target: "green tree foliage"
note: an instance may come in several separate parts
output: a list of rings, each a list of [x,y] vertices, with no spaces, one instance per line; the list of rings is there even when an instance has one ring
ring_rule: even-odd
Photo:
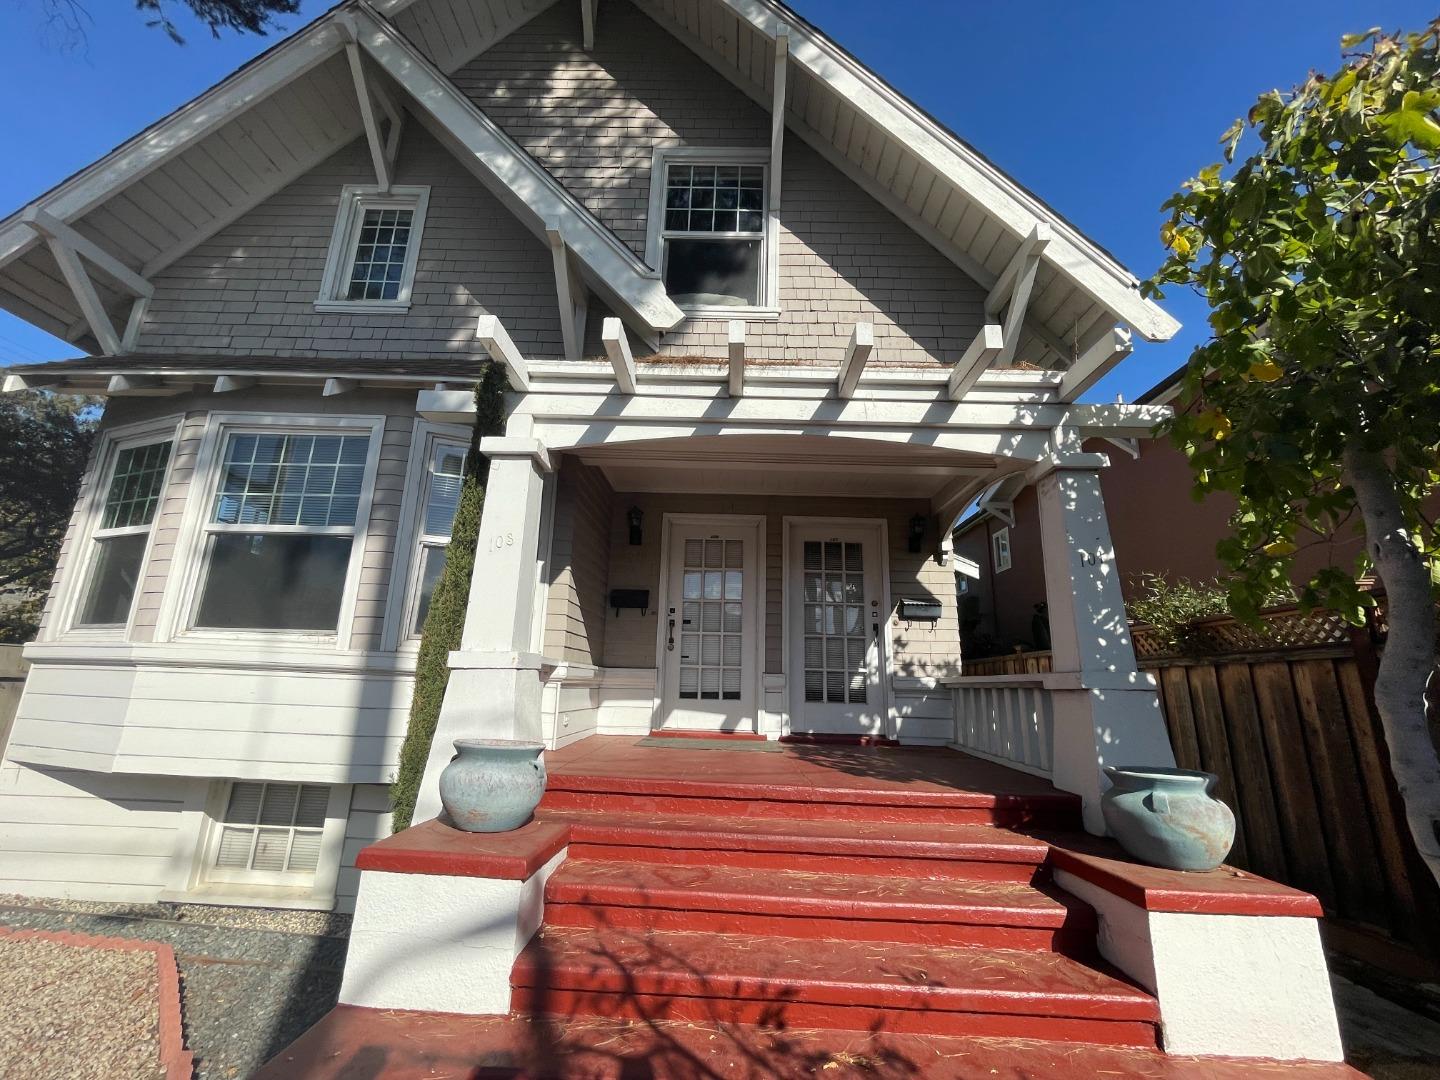
[[[424,627],[416,665],[415,684],[406,737],[402,745],[396,780],[390,789],[394,832],[409,828],[449,678],[448,653],[460,648],[472,578],[489,463],[477,450],[481,437],[503,434],[505,375],[499,365],[487,364],[475,392],[477,414],[464,484],[453,525],[444,568],[434,590]]]
[[[134,6],[146,19],[146,25],[161,30],[177,44],[184,44],[184,38],[170,14],[177,6],[185,8],[216,37],[224,30],[263,36],[278,28],[275,22],[277,16],[299,13],[299,0],[134,0]],[[83,43],[92,20],[84,0],[42,0],[42,8],[47,22],[64,46],[72,47]]]
[[[1422,505],[1436,489],[1440,430],[1440,120],[1440,25],[1440,20],[1417,34],[1389,35],[1373,30],[1341,40],[1349,55],[1334,76],[1312,75],[1293,91],[1267,93],[1222,137],[1225,161],[1205,168],[1164,205],[1171,213],[1161,233],[1170,255],[1145,289],[1157,297],[1165,285],[1191,286],[1209,301],[1212,337],[1189,358],[1184,389],[1204,406],[1176,416],[1167,427],[1193,466],[1197,497],[1219,489],[1237,497],[1232,534],[1217,550],[1234,572],[1228,598],[1233,613],[1251,619],[1266,596],[1289,584],[1295,553],[1306,543],[1363,527],[1367,543],[1356,566],[1322,568],[1300,591],[1301,604],[1334,606],[1357,620],[1369,600],[1356,579],[1373,569],[1387,589],[1390,632],[1375,693],[1416,842],[1433,868],[1440,868],[1440,766],[1424,725],[1425,683],[1434,664],[1437,534]],[[1236,149],[1253,141],[1259,149],[1237,163]]]
[[[23,642],[33,638],[41,599],[49,587],[62,540],[76,501],[81,477],[92,446],[99,412],[93,399],[56,395],[41,391],[24,391],[0,396],[0,598],[0,641]]]

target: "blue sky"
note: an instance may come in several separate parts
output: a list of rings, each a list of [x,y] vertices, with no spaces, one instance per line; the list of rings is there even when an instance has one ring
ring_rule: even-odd
[[[1160,204],[1182,181],[1218,157],[1217,137],[1262,91],[1298,83],[1309,69],[1336,67],[1340,34],[1373,26],[1416,28],[1437,14],[1433,0],[1218,0],[1202,5],[1133,0],[986,2],[982,0],[790,0],[796,8],[1144,277],[1159,261]],[[10,149],[0,167],[0,215],[20,206],[214,83],[274,40],[210,34],[173,12],[189,43],[179,47],[144,21],[127,0],[86,0],[92,17],[84,47],[70,47],[44,22],[42,0],[9,0],[0,7],[0,84],[11,107],[0,112],[0,144]],[[1194,298],[1177,292],[1165,305],[1186,327],[1165,345],[1144,345],[1088,394],[1094,400],[1132,399],[1180,364],[1205,334],[1205,308]],[[4,313],[0,313],[0,365],[74,355],[74,349]],[[330,6],[329,0],[306,0],[302,16],[285,20],[292,30]]]

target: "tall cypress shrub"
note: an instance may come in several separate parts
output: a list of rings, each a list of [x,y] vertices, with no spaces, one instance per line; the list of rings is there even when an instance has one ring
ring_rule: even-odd
[[[475,390],[476,416],[465,478],[442,574],[436,585],[424,625],[416,666],[414,692],[397,774],[390,791],[394,833],[410,825],[449,677],[448,654],[460,647],[472,579],[478,535],[488,477],[488,461],[478,452],[480,438],[503,434],[505,375],[501,366],[487,362]]]

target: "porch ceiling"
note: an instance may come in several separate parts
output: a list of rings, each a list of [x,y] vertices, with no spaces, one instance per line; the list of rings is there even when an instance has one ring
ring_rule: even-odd
[[[775,435],[734,436],[726,435],[586,447],[575,452],[582,461],[601,469],[615,491],[928,499],[938,512],[958,489],[981,485],[995,475],[997,463],[993,458],[934,447],[901,444],[887,445],[855,439]]]

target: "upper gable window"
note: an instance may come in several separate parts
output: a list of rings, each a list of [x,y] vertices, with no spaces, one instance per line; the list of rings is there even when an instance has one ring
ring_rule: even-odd
[[[729,317],[742,313],[765,313],[774,308],[775,252],[767,200],[768,170],[766,151],[673,148],[658,150],[653,170],[649,253],[653,265],[659,265],[669,297],[690,314]]]
[[[342,193],[317,309],[338,312],[383,312],[408,310],[429,195],[429,187],[394,187],[387,193],[373,186],[345,186]]]

